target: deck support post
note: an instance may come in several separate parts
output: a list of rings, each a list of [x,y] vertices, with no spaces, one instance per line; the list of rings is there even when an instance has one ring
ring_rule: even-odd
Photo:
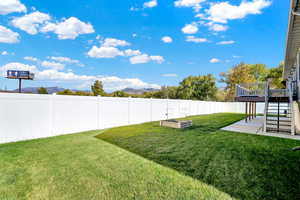
[[[251,121],[251,111],[252,107],[251,109],[252,105],[251,107],[251,102],[249,102],[249,113],[248,120]]]
[[[255,110],[254,108],[255,115],[255,119],[257,116],[257,102],[255,102]]]
[[[249,113],[250,113],[249,120],[251,121],[253,118],[253,103],[252,102],[248,103],[250,104],[250,108]]]
[[[245,110],[246,118],[245,120],[247,124],[248,118],[248,102],[246,102]]]

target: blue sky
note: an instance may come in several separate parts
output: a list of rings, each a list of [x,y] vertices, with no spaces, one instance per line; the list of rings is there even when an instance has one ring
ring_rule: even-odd
[[[220,72],[226,71],[234,65],[242,61],[248,63],[263,63],[270,67],[274,67],[283,60],[288,17],[289,1],[273,0],[250,0],[246,1],[238,0],[227,1],[219,0],[124,0],[120,1],[102,0],[53,0],[49,1],[29,0],[0,0],[0,72],[3,73],[8,69],[32,70],[36,75],[36,81],[25,81],[24,87],[35,86],[55,86],[78,89],[89,89],[91,83],[97,79],[102,80],[107,91],[119,90],[126,87],[139,88],[153,87],[157,88],[162,85],[176,85],[185,77],[189,75],[201,75],[212,73],[218,78]],[[0,88],[16,89],[17,81],[4,79],[0,79]]]

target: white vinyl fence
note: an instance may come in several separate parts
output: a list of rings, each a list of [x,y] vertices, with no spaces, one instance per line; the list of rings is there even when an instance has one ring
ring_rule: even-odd
[[[202,101],[182,100],[154,99],[128,98],[104,97],[63,96],[59,95],[12,94],[0,93],[0,143],[4,143],[39,138],[48,137],[84,131],[108,128],[146,122],[189,116],[224,112],[243,113],[245,108],[243,103],[206,102]],[[258,112],[263,113],[263,105],[258,105]]]

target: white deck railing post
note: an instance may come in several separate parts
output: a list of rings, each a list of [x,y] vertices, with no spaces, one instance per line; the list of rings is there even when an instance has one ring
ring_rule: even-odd
[[[264,115],[264,119],[263,132],[266,133],[267,131],[267,118],[268,106],[269,90],[269,81],[267,81],[265,85],[265,102]]]

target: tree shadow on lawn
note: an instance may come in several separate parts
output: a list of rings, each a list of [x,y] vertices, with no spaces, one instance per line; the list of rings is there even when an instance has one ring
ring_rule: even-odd
[[[136,130],[138,134],[131,134],[130,137],[116,137],[120,134],[125,134],[128,128],[111,129],[97,137],[160,164],[174,169],[184,174],[211,185],[222,191],[236,198],[248,200],[274,199],[300,199],[300,152],[292,152],[291,149],[295,146],[300,146],[300,141],[235,133],[224,131],[215,131],[220,124],[214,124],[217,120],[213,119],[205,122],[202,126],[195,122],[194,127],[184,130],[177,130],[158,127],[156,123],[151,126],[147,126],[146,130],[141,130],[143,125],[137,125]],[[134,131],[131,126],[130,130]]]

